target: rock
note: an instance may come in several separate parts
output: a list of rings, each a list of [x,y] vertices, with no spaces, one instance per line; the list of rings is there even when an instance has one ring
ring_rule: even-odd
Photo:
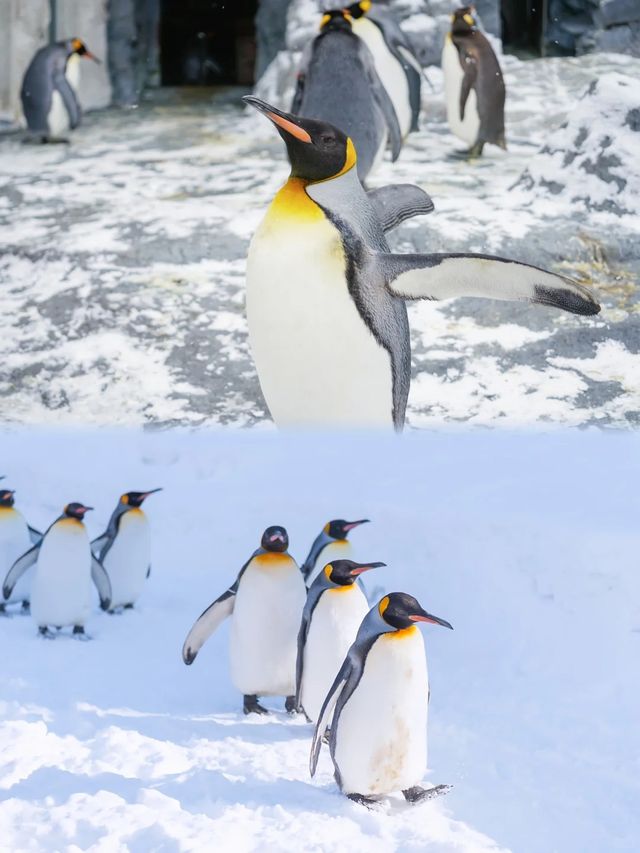
[[[254,89],[254,94],[268,103],[286,111],[290,109],[293,98],[297,71],[301,56],[301,52],[280,51],[257,83]]]
[[[599,16],[603,26],[608,27],[640,21],[640,3],[636,0],[602,0]]]
[[[287,11],[291,0],[260,0],[255,18],[257,45],[255,75],[258,80],[280,51],[284,49],[285,45],[287,22]]]

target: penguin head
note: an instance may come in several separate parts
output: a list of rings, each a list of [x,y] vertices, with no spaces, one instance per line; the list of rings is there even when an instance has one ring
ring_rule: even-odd
[[[360,0],[360,2],[356,2],[347,7],[344,11],[353,19],[357,19],[364,16],[371,8],[372,4],[371,0]]]
[[[264,532],[262,537],[261,544],[262,548],[266,551],[275,552],[286,552],[289,545],[288,533],[283,526],[269,526]]]
[[[120,504],[128,509],[139,508],[148,496],[162,490],[162,488],[157,488],[152,490],[144,492],[130,492],[123,494],[120,498]]]
[[[351,17],[346,9],[334,9],[325,12],[321,20],[320,27],[321,33],[333,32],[341,30],[351,31]]]
[[[77,502],[72,502],[65,506],[64,511],[64,516],[82,521],[86,512],[92,510],[93,508]]]
[[[78,38],[73,38],[68,42],[69,50],[69,54],[76,54],[81,57],[93,60],[93,61],[101,65],[101,61],[93,54],[89,51],[83,41]]]
[[[336,586],[348,586],[353,584],[358,576],[364,572],[380,567],[384,567],[386,564],[382,562],[364,563],[359,563],[349,560],[336,560],[324,566],[324,572],[326,579]]]
[[[242,100],[265,115],[275,126],[286,145],[291,168],[291,176],[312,183],[334,178],[350,170],[356,163],[356,153],[352,140],[328,122],[296,116],[282,111],[253,96],[244,96]]]
[[[11,490],[0,489],[0,506],[7,507],[12,507],[15,501],[14,498],[15,491]]]
[[[477,23],[474,16],[475,10],[475,6],[466,6],[458,8],[451,16],[452,23],[452,33],[459,35],[469,34],[477,29]]]
[[[397,592],[386,595],[377,605],[378,612],[384,622],[395,630],[401,630],[410,627],[416,622],[427,622],[453,629],[450,623],[425,611],[414,597],[405,593]]]
[[[333,539],[340,540],[346,540],[350,531],[356,527],[364,523],[368,523],[369,519],[364,519],[350,522],[343,519],[336,519],[327,523],[323,529],[326,534]]]

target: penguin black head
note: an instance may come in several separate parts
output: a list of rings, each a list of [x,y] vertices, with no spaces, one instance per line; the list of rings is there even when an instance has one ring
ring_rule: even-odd
[[[64,511],[64,515],[67,517],[76,519],[82,521],[86,512],[92,510],[93,508],[77,502],[72,502],[65,506]]]
[[[291,168],[291,176],[309,182],[316,182],[337,177],[351,169],[356,163],[356,154],[354,144],[344,133],[327,122],[296,116],[282,111],[252,96],[244,96],[243,101],[252,106],[265,115],[275,126],[286,145]]]
[[[329,521],[325,526],[323,531],[332,538],[338,540],[346,540],[350,531],[361,524],[370,522],[366,519],[349,522],[342,519]]]
[[[421,621],[441,625],[448,628],[453,629],[450,623],[426,612],[414,597],[405,593],[389,593],[377,604],[378,611],[384,622],[397,630],[401,630]]]
[[[324,572],[327,579],[338,586],[345,586],[352,585],[360,574],[369,570],[380,567],[384,567],[386,564],[382,562],[364,563],[359,563],[349,560],[336,560],[324,566]]]
[[[76,54],[81,57],[93,60],[93,61],[101,65],[101,61],[93,54],[89,51],[83,41],[77,38],[72,38],[69,43],[70,45],[70,54]]]
[[[283,552],[287,551],[289,543],[288,533],[284,527],[278,526],[270,526],[264,531],[261,542],[261,545],[264,550],[272,552]]]
[[[12,490],[8,490],[0,489],[0,506],[9,507],[13,506],[15,501],[14,496],[15,492]]]
[[[122,495],[119,502],[129,508],[136,508],[140,507],[146,498],[150,495],[162,490],[162,488],[157,488],[152,490],[144,492],[129,492]]]
[[[475,10],[475,6],[465,6],[459,8],[453,13],[451,18],[452,24],[452,32],[457,35],[461,35],[468,34],[477,29],[477,23],[474,17]]]
[[[351,31],[351,26],[350,17],[347,10],[343,9],[336,9],[325,12],[321,20],[320,27],[321,33],[333,32],[341,30],[344,31]]]
[[[360,0],[360,2],[356,2],[347,7],[344,11],[352,18],[357,19],[364,16],[371,8],[372,4],[371,0]]]

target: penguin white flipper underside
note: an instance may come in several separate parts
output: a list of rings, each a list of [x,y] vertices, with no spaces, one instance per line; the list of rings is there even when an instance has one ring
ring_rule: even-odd
[[[423,190],[415,185],[407,184],[393,184],[367,191],[367,196],[372,205],[384,232],[391,230],[406,220],[415,216],[428,214],[434,210],[434,204],[430,196]]]
[[[112,596],[111,584],[107,573],[103,566],[92,552],[91,557],[91,576],[100,598],[100,606],[102,610],[108,610],[111,604]]]
[[[185,664],[190,665],[195,659],[199,651],[206,641],[226,618],[231,615],[233,611],[240,578],[248,563],[243,568],[234,584],[210,605],[197,619],[187,636],[183,645],[182,656]]]
[[[319,717],[317,721],[310,753],[310,776],[314,776],[316,770],[323,737],[330,722],[333,710],[343,691],[348,689],[350,683],[352,683],[349,694],[355,689],[359,675],[354,677],[354,669],[349,655],[347,655],[323,704]]]
[[[600,307],[588,290],[565,276],[548,272],[531,265],[488,255],[446,254],[401,254],[379,253],[377,257],[388,288],[394,295],[407,299],[426,299],[435,300],[462,297],[479,297],[510,301],[521,301],[550,306],[581,315],[593,315],[599,313]]]
[[[39,544],[43,538],[43,533],[34,528],[27,524],[29,536],[33,544]]]
[[[309,590],[303,611],[300,629],[298,634],[297,643],[296,674],[296,709],[300,706],[302,679],[304,667],[304,651],[313,612],[322,594],[326,590],[313,588]]]
[[[39,542],[17,559],[12,566],[7,574],[3,584],[3,595],[6,601],[9,599],[15,586],[24,573],[35,564],[38,558],[41,542]]]
[[[100,557],[102,551],[107,544],[114,538],[111,532],[107,529],[102,535],[91,541],[91,548],[94,553],[99,557]]]

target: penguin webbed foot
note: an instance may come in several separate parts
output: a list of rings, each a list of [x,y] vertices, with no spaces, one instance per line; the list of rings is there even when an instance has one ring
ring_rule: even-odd
[[[56,634],[50,630],[48,626],[38,626],[38,632],[39,636],[48,639],[55,639]]]
[[[442,784],[429,788],[423,788],[420,786],[414,786],[408,789],[402,791],[406,801],[413,805],[421,803],[447,793],[451,789],[451,785]]]
[[[243,704],[243,711],[246,716],[252,713],[263,715],[265,715],[269,713],[267,709],[259,703],[257,695],[253,694],[244,695]]]
[[[467,159],[473,159],[477,158],[481,156],[483,151],[484,143],[479,141],[474,144],[466,153]]]
[[[79,640],[88,641],[90,638],[85,632],[84,626],[78,625],[74,625],[73,628],[72,634],[75,638]]]
[[[21,606],[21,611],[24,613],[30,613],[30,602],[27,600],[23,600]]]
[[[373,797],[368,797],[368,796],[355,793],[348,793],[346,795],[348,799],[359,804],[364,806],[369,809],[374,809],[380,805],[380,801]]]
[[[296,699],[295,695],[290,695],[285,698],[285,711],[290,715],[296,715],[299,713],[304,712],[302,708],[296,704]]]

